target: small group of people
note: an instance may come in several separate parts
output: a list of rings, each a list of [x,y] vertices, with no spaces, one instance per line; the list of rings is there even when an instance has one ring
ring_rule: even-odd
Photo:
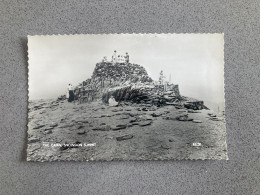
[[[123,55],[118,55],[115,49],[113,56],[112,54],[112,63],[129,63],[129,55],[127,52],[125,56]]]

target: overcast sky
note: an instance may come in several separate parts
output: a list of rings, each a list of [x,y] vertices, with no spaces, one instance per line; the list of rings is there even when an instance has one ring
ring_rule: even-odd
[[[158,80],[160,71],[163,70],[167,79],[171,76],[171,81],[179,86],[181,94],[187,96],[217,103],[223,102],[224,92],[224,34],[148,34],[144,35],[136,34],[122,34],[118,35],[85,35],[41,36],[28,36],[29,60],[29,100],[55,98],[61,94],[65,94],[69,83],[76,85],[84,80],[91,77],[96,64],[105,56],[110,60],[114,50],[119,54],[124,54],[128,52],[130,56],[130,62],[142,65],[154,80]]]

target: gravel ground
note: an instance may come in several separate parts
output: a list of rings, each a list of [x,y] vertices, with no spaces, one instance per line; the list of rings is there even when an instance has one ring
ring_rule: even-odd
[[[196,111],[185,109],[177,109],[173,106],[156,107],[136,104],[111,107],[100,102],[94,102],[81,104],[64,101],[45,100],[34,101],[29,103],[29,111],[27,161],[39,161],[72,160],[78,161],[95,160],[148,160],[193,159],[227,159],[226,133],[224,116],[214,116],[210,110],[202,110]]]

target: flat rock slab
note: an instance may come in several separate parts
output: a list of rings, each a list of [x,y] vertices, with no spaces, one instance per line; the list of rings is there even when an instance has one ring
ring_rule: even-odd
[[[189,118],[188,115],[183,115],[176,117],[177,120],[182,121],[191,121],[194,119]]]
[[[44,132],[47,134],[52,134],[53,133],[52,130],[48,130]]]
[[[130,117],[126,115],[121,117],[119,118],[121,119],[128,119]]]
[[[108,125],[105,126],[101,126],[92,128],[92,130],[97,131],[107,131],[113,128]]]
[[[194,110],[190,110],[189,108],[188,113],[201,113],[201,112]]]
[[[61,128],[65,128],[72,127],[74,125],[72,124],[65,124],[58,127]]]
[[[58,125],[58,123],[53,123],[48,126],[53,127],[59,126]]]
[[[152,124],[152,121],[150,120],[146,121],[142,121],[138,122],[138,125],[141,126],[147,126]]]
[[[202,123],[202,121],[200,120],[194,120],[191,122],[198,123]]]
[[[123,111],[123,109],[114,109],[110,111],[115,112]]]
[[[135,136],[132,135],[123,135],[125,136],[116,137],[117,142],[118,141],[121,141],[131,139]]]
[[[111,129],[113,130],[117,130],[124,129],[128,126],[124,124],[125,125],[120,125],[112,126]]]
[[[50,127],[52,126],[48,127],[47,127],[44,129],[45,131],[53,129],[55,127]]]
[[[208,119],[211,119],[209,120],[216,121],[221,121],[221,119],[216,117],[212,117]]]
[[[45,126],[46,125],[38,125],[33,128],[34,129],[39,129]]]
[[[163,114],[159,112],[155,112],[150,115],[153,117],[158,117],[162,115]]]
[[[28,140],[28,144],[33,143],[39,142],[41,140],[38,138],[32,138]]]

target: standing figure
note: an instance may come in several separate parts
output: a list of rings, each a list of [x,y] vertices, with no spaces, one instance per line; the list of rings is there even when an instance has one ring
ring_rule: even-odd
[[[106,62],[104,63],[108,62],[107,59],[107,57],[105,56],[102,61],[102,62]]]
[[[68,102],[70,102],[74,101],[74,94],[73,87],[70,83],[68,87],[69,95]]]
[[[112,56],[112,62],[113,64],[117,63],[117,59],[116,50],[115,50],[113,55]]]
[[[128,63],[129,63],[129,55],[130,54],[126,53],[125,58],[125,62]]]
[[[164,75],[162,70],[161,70],[159,78],[159,85],[163,85],[164,83]]]

